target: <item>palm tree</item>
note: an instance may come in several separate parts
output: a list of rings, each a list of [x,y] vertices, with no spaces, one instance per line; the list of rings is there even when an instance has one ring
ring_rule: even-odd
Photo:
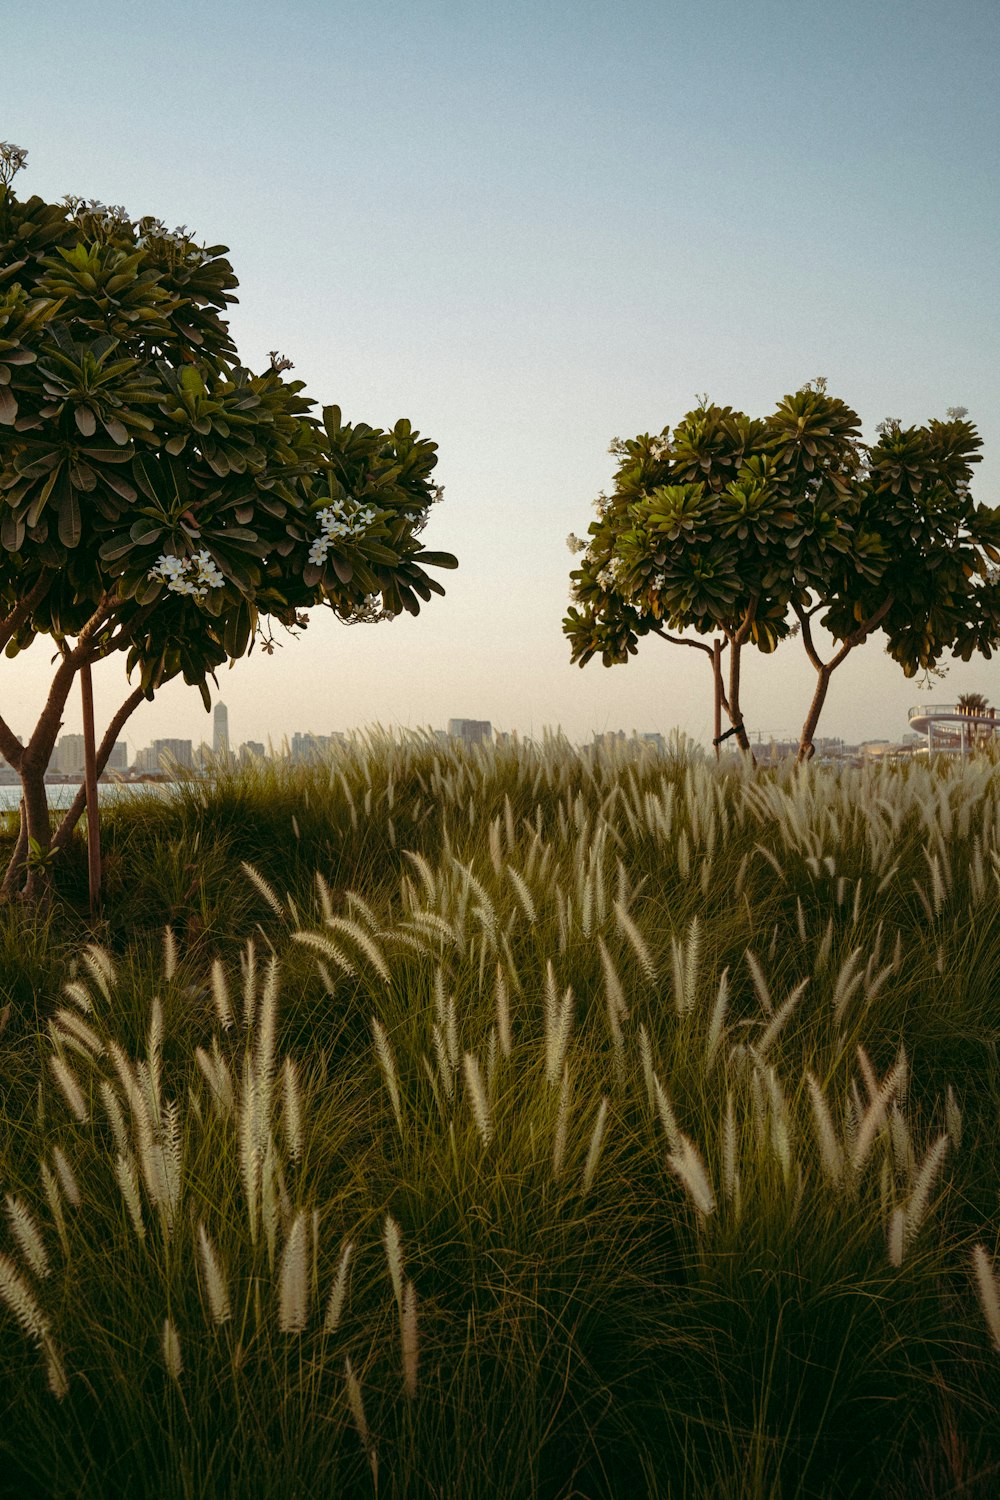
[[[978,716],[985,716],[988,705],[988,701],[983,694],[975,692],[959,694],[957,705],[959,712],[963,714]]]

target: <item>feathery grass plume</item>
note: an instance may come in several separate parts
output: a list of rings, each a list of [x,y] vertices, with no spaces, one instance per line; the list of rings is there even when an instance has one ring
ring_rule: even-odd
[[[168,1316],[164,1321],[162,1336],[162,1347],[164,1362],[168,1374],[175,1383],[179,1382],[180,1376],[183,1370],[183,1363],[179,1338],[175,1326]]]
[[[570,1104],[569,1075],[568,1065],[564,1065],[560,1087],[560,1091],[553,1145],[552,1170],[553,1180],[558,1181],[561,1176],[564,1162],[567,1138]]]
[[[656,1109],[671,1149],[679,1150],[682,1137],[669,1097],[656,1072],[651,1069],[651,1079]]]
[[[605,986],[605,998],[609,1016],[614,1016],[616,1026],[619,1019],[628,1019],[629,1011],[619,975],[603,939],[598,937],[598,946]]]
[[[806,1075],[806,1082],[809,1092],[823,1172],[829,1181],[839,1186],[843,1179],[844,1167],[844,1153],[837,1135],[826,1099],[815,1076],[810,1071]]]
[[[333,1333],[338,1328],[341,1318],[348,1285],[348,1271],[354,1244],[349,1240],[343,1247],[333,1285],[327,1303],[323,1326],[326,1333]]]
[[[690,1139],[681,1134],[679,1148],[668,1155],[667,1162],[670,1169],[683,1184],[697,1212],[704,1217],[710,1215],[716,1207],[715,1197],[705,1165],[697,1149]]]
[[[831,955],[833,939],[833,918],[829,917],[823,937],[817,951],[813,974],[817,975],[825,969]]]
[[[807,942],[807,933],[804,910],[800,896],[796,896],[796,913],[797,927],[800,941],[804,947]]]
[[[889,1071],[882,1083],[875,1091],[858,1124],[856,1138],[854,1142],[852,1156],[854,1169],[859,1172],[867,1159],[878,1133],[885,1123],[887,1106],[894,1094],[899,1076],[898,1061]],[[859,1046],[859,1055],[867,1061],[867,1056]]]
[[[93,1006],[91,994],[83,983],[74,979],[66,982],[62,988],[63,995],[69,1000],[81,1011],[86,1014],[93,1014]]]
[[[323,933],[295,931],[291,939],[331,960],[349,977],[355,977],[358,969],[338,945]],[[333,991],[333,984],[328,975],[326,981],[328,990]]]
[[[414,1399],[417,1393],[418,1377],[418,1317],[416,1292],[412,1281],[408,1279],[404,1285],[400,1320],[401,1330],[401,1351],[404,1391],[408,1399]]]
[[[994,1349],[1000,1354],[1000,1279],[994,1271],[987,1250],[981,1245],[977,1244],[972,1251],[973,1266],[980,1303],[984,1314]]]
[[[59,1147],[54,1147],[52,1153],[52,1160],[62,1188],[63,1193],[68,1203],[74,1208],[79,1208],[81,1203],[81,1194],[76,1178],[64,1153]]]
[[[262,1153],[258,1137],[257,1084],[248,1057],[244,1063],[238,1127],[238,1140],[240,1168],[247,1204],[248,1220],[252,1244],[256,1246],[260,1213]]]
[[[176,974],[178,958],[176,940],[172,927],[168,925],[164,930],[163,945],[163,960],[164,978],[168,983],[172,981]]]
[[[783,1028],[802,996],[810,981],[808,976],[793,989],[784,1003],[774,1014],[755,1045],[758,1056],[764,1057]]]
[[[573,1000],[572,989],[568,987],[561,999],[551,959],[547,961],[543,1012],[546,1077],[549,1084],[554,1085],[558,1082],[561,1074],[572,1022]]]
[[[927,1215],[930,1199],[950,1144],[948,1134],[942,1134],[929,1147],[914,1179],[910,1195],[906,1205],[905,1238],[907,1245],[912,1243]]]
[[[371,907],[356,891],[349,890],[344,893],[345,906],[349,914],[356,914],[374,935],[378,935],[380,931],[380,923],[375,913]]]
[[[391,1214],[386,1214],[383,1233],[383,1242],[389,1271],[398,1310],[402,1313],[403,1272],[404,1268],[400,1227]]]
[[[488,846],[491,864],[495,874],[499,876],[503,867],[503,853],[499,818],[495,818],[490,821],[488,833]]]
[[[325,921],[332,917],[334,913],[332,898],[329,886],[321,873],[317,871],[315,875],[315,881],[320,901],[321,915]]]
[[[131,1153],[119,1152],[116,1157],[115,1170],[115,1177],[118,1184],[136,1236],[140,1241],[144,1241],[146,1232],[142,1212],[136,1163]]]
[[[697,915],[691,921],[686,938],[682,940],[671,938],[672,975],[675,1009],[679,1015],[688,1014],[695,1005],[701,950],[701,927]]]
[[[712,1010],[706,1041],[705,1061],[707,1070],[711,1069],[720,1043],[725,1033],[725,1019],[729,1003],[728,966],[721,973],[717,997]]]
[[[774,1010],[771,995],[759,961],[751,950],[747,949],[745,953],[745,960],[750,973],[755,993],[762,1008],[768,1016],[773,1016]]]
[[[466,1052],[463,1057],[462,1063],[466,1086],[475,1123],[484,1147],[488,1147],[493,1135],[493,1127],[489,1105],[478,1062],[474,1054]]]
[[[217,1253],[203,1222],[199,1220],[198,1229],[198,1246],[202,1272],[202,1278],[212,1320],[216,1326],[222,1326],[232,1315],[227,1279],[219,1261]]]
[[[46,1337],[43,1346],[46,1358],[46,1373],[48,1386],[55,1399],[61,1402],[69,1392],[69,1385],[64,1365],[55,1345],[50,1337]]]
[[[109,952],[99,944],[87,944],[81,955],[81,962],[90,974],[106,1002],[111,1003],[113,991],[117,983],[117,974],[114,962]]]
[[[606,1097],[602,1097],[590,1138],[583,1175],[581,1192],[583,1198],[587,1197],[592,1188],[602,1148],[606,1127],[608,1101]]]
[[[65,1258],[69,1259],[69,1245],[59,1188],[55,1177],[46,1162],[42,1160],[39,1165],[39,1169],[45,1197]]]
[[[957,1150],[961,1145],[962,1139],[962,1115],[956,1099],[952,1085],[948,1084],[946,1092],[945,1105],[945,1119],[947,1131]]]
[[[77,1012],[61,1006],[49,1022],[50,1033],[57,1047],[62,1043],[78,1044],[93,1058],[100,1058],[105,1052],[104,1043],[93,1029]]]
[[[241,861],[241,867],[245,875],[255,887],[268,905],[279,917],[285,916],[284,908],[275,890],[255,866],[246,861]]]
[[[175,1101],[169,1101],[163,1110],[159,1144],[162,1155],[164,1176],[166,1187],[166,1206],[169,1224],[173,1222],[180,1199],[183,1144],[180,1125],[180,1110]]]
[[[403,1128],[401,1100],[394,1056],[385,1029],[374,1015],[371,1022],[376,1052],[390,1099],[397,1126],[401,1134]]]
[[[656,969],[644,940],[636,925],[626,910],[622,900],[615,900],[613,908],[618,928],[633,949],[641,969],[650,983],[656,983]]]
[[[369,960],[372,966],[386,985],[391,984],[391,975],[382,953],[370,932],[359,923],[349,918],[333,917],[324,924],[334,931],[341,933],[350,938]]]
[[[529,887],[526,881],[512,865],[508,864],[506,868],[515,892],[519,904],[529,924],[534,925],[537,920],[537,910]]]
[[[76,1079],[62,1054],[56,1053],[49,1057],[49,1065],[56,1082],[72,1113],[80,1123],[87,1123],[88,1111],[82,1092]]]
[[[273,1080],[279,970],[278,958],[272,954],[268,962],[259,1011],[255,1056],[254,1060],[264,1117],[268,1118]]]
[[[734,1201],[738,1188],[738,1181],[736,1163],[736,1131],[732,1095],[727,1091],[726,1110],[723,1125],[723,1190],[728,1203]]]
[[[10,1257],[0,1252],[0,1300],[6,1304],[27,1337],[38,1345],[42,1345],[49,1333],[49,1324],[39,1305],[27,1280]]]
[[[892,1211],[889,1221],[887,1236],[887,1250],[890,1263],[893,1267],[898,1268],[902,1265],[906,1240],[906,1214],[903,1208],[897,1206]]]
[[[438,894],[437,883],[432,869],[427,860],[418,852],[406,850],[403,855],[411,861],[417,871],[426,894],[426,899],[432,906],[437,902]]]
[[[224,1031],[229,1031],[233,1024],[233,1016],[228,986],[223,965],[217,957],[211,964],[211,988],[214,1006],[220,1025]]]
[[[653,1067],[652,1053],[648,1035],[644,1024],[640,1023],[638,1030],[638,1045],[649,1110],[651,1114],[656,1109],[654,1082],[655,1073]]]
[[[784,1181],[787,1187],[791,1178],[792,1159],[788,1108],[780,1082],[773,1066],[768,1066],[763,1072],[763,1077],[768,1093],[770,1108],[771,1142],[774,1153],[781,1166]]]
[[[305,1214],[300,1210],[294,1217],[282,1254],[279,1278],[279,1306],[278,1323],[280,1332],[297,1334],[303,1332],[308,1319],[308,1282]]]
[[[242,981],[243,1015],[243,1025],[248,1028],[253,1024],[257,1001],[257,971],[256,948],[253,938],[248,938],[240,958]]]
[[[497,1023],[497,1033],[501,1055],[505,1057],[511,1056],[512,1044],[508,988],[502,965],[498,962],[496,966],[495,989],[495,1008]]]
[[[847,1005],[864,981],[864,974],[862,968],[862,949],[854,948],[842,964],[835,981],[832,1003],[835,1020],[839,1022]]]
[[[286,1143],[290,1159],[295,1164],[301,1159],[303,1147],[300,1094],[296,1064],[291,1057],[287,1057],[283,1065],[283,1117]]]
[[[151,1004],[147,1051],[148,1086],[147,1095],[150,1110],[154,1119],[159,1117],[161,1110],[161,1068],[163,1025],[163,1015],[161,1003],[158,997],[154,997]]]
[[[349,1406],[360,1441],[369,1461],[373,1476],[377,1485],[377,1456],[372,1440],[366,1417],[360,1385],[354,1371],[349,1356],[345,1360],[345,1376]]]
[[[14,1236],[29,1268],[36,1277],[43,1279],[51,1273],[48,1258],[40,1228],[25,1204],[14,1194],[5,1194],[6,1213]]]

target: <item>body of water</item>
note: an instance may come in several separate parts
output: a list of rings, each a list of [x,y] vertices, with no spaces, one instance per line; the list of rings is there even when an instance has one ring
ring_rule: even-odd
[[[103,782],[98,785],[99,801],[104,802],[138,794],[170,795],[177,783],[133,783]],[[49,806],[54,809],[65,808],[72,803],[79,788],[77,784],[47,784],[46,789]],[[0,811],[17,810],[20,802],[20,787],[16,785],[0,785]]]

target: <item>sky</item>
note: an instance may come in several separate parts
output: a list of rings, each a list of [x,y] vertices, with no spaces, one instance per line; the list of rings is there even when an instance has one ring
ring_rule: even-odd
[[[57,200],[70,191],[192,227],[205,242],[226,244],[242,287],[231,321],[242,359],[259,369],[277,347],[320,404],[338,402],[347,418],[387,427],[402,415],[439,445],[443,495],[423,539],[461,563],[419,618],[346,628],[323,612],[271,657],[257,652],[218,679],[234,743],[373,725],[421,727],[469,716],[527,734],[559,726],[576,742],[610,729],[711,734],[711,682],[706,657],[648,638],[628,666],[573,668],[560,624],[568,603],[568,532],[586,533],[593,498],[611,481],[610,439],[674,425],[702,394],[758,415],[818,374],[861,414],[867,436],[886,415],[914,424],[963,404],[985,440],[973,496],[998,504],[1000,482],[1000,9],[993,0],[463,0],[174,1],[165,7],[120,0],[4,6],[0,135],[31,153],[16,188]],[[954,663],[945,681],[920,686],[870,642],[837,671],[819,732],[852,740],[901,737],[909,704],[976,690],[1000,702],[997,662]],[[795,640],[744,668],[743,710],[754,736],[797,736],[811,696],[812,672]],[[137,712],[125,733],[132,747],[167,736],[212,739],[197,690],[173,683]],[[42,642],[3,668],[2,713],[23,734],[42,706],[51,653]],[[128,691],[121,659],[95,669],[96,716],[106,719]],[[69,705],[64,729],[80,730],[77,703]]]

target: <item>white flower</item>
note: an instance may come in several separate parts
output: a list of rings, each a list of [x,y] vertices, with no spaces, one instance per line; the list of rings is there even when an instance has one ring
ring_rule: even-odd
[[[204,598],[210,589],[225,587],[225,577],[207,550],[202,548],[195,556],[186,559],[164,553],[146,575],[151,579],[165,582],[169,591],[196,598]]]

